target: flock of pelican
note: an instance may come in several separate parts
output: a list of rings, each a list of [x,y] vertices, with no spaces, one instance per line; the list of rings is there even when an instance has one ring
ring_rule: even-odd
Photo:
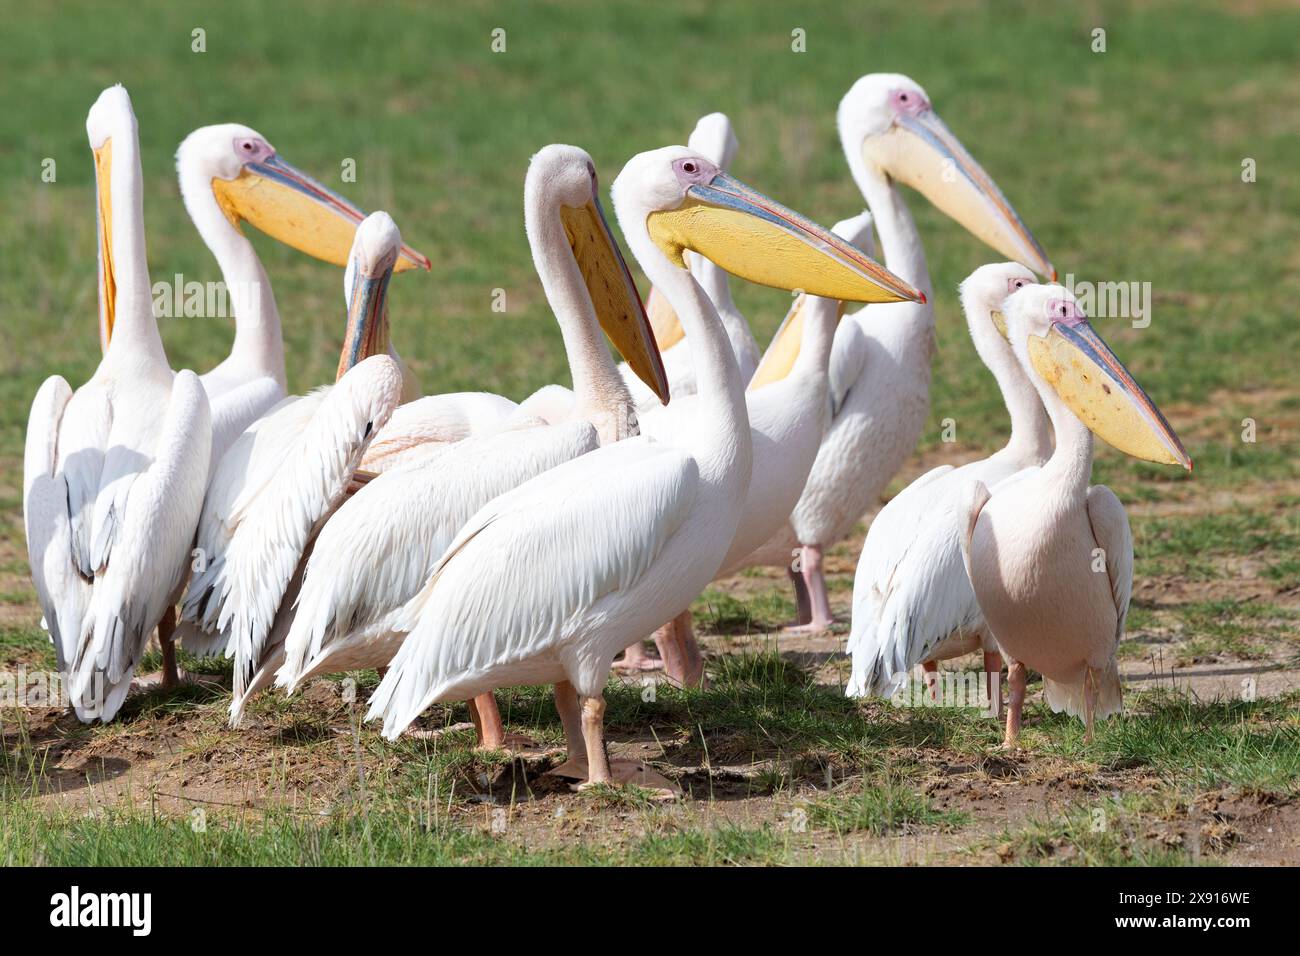
[[[787,567],[796,592],[801,632],[823,631],[833,623],[821,558],[876,502],[915,447],[927,419],[935,326],[931,275],[901,186],[910,187],[1009,261],[981,266],[960,287],[971,341],[998,383],[1011,421],[1007,445],[984,460],[930,470],[889,502],[871,523],[853,585],[849,695],[891,695],[917,666],[931,676],[940,661],[980,650],[991,682],[1008,666],[1007,746],[1017,743],[1028,668],[1043,674],[1047,704],[1093,722],[1121,707],[1116,655],[1132,590],[1133,545],[1123,505],[1106,487],[1089,485],[1094,434],[1136,458],[1192,467],[1170,425],[1090,324],[1007,199],[905,75],[872,74],[857,80],[838,106],[839,137],[868,209],[827,230],[730,175],[738,141],[722,113],[702,117],[687,143],[636,154],[612,183],[611,198],[626,246],[653,286],[644,305],[604,211],[593,160],[579,147],[550,144],[533,156],[524,179],[524,225],[537,273],[562,335],[572,385],[550,384],[519,402],[487,392],[426,393],[396,349],[387,313],[392,273],[431,266],[383,211],[368,215],[283,160],[258,131],[228,123],[192,132],[176,153],[181,195],[233,298],[236,331],[228,358],[203,375],[171,369],[153,312],[146,258],[137,123],[125,89],[105,89],[86,118],[97,192],[100,367],[76,391],[58,374],[45,381],[32,404],[25,451],[24,514],[32,575],[69,697],[80,720],[112,720],[138,679],[134,673],[156,629],[165,686],[180,680],[174,647],[233,658],[232,726],[239,725],[250,697],[274,685],[291,694],[315,676],[371,667],[383,674],[366,713],[394,739],[434,702],[466,700],[483,748],[510,747],[493,694],[499,687],[552,684],[569,754],[557,772],[591,784],[625,781],[639,773],[607,757],[603,691],[611,670],[657,669],[688,686],[705,679],[688,608],[712,580],[758,564]],[[344,270],[345,315],[336,380],[302,396],[287,396],[282,328],[270,282],[242,223]],[[784,322],[762,354],[728,287],[732,277],[796,293]]]

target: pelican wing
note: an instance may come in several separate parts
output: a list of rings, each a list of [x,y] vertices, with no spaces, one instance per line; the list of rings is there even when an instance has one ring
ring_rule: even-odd
[[[872,694],[889,697],[913,667],[928,659],[949,635],[973,631],[982,624],[982,616],[964,565],[962,540],[967,530],[969,504],[958,495],[959,487],[973,477],[943,466],[922,477],[880,513],[869,532],[855,579],[852,635],[848,646],[853,658],[853,672],[846,692],[853,696]]]
[[[387,355],[376,355],[354,366],[322,397],[306,428],[297,436],[279,468],[259,488],[246,488],[231,507],[237,524],[225,553],[218,630],[230,629],[228,651],[235,657],[235,691],[238,696],[259,663],[267,636],[307,544],[321,522],[339,505],[373,435],[385,424],[401,397],[400,368]]]
[[[209,464],[211,433],[210,410],[201,384],[196,374],[184,369],[174,378],[151,456],[139,464],[115,454],[126,445],[114,445],[105,459],[105,474],[96,507],[92,561],[96,561],[96,576],[86,622],[76,657],[70,663],[71,690],[80,716],[111,720],[124,699],[134,670],[153,629],[175,597],[186,568],[194,527],[200,512]]]
[[[1104,551],[1105,563],[1117,614],[1116,643],[1120,641],[1125,631],[1127,613],[1131,598],[1134,556],[1131,530],[1124,507],[1112,491],[1105,486],[1091,486],[1087,496],[1087,512],[1096,543]]]
[[[600,627],[612,597],[638,583],[690,511],[698,493],[698,472],[694,459],[679,450],[638,437],[604,447],[554,469],[493,500],[473,516],[451,544],[424,588],[402,611],[397,626],[411,631],[372,700],[368,718],[384,717],[384,733],[393,739],[431,702],[477,690],[489,672],[517,663],[521,679],[527,679],[528,662],[561,654],[569,638]]]
[[[518,406],[508,399],[488,392],[469,392],[428,396],[400,406],[370,444],[361,466],[364,470],[379,473],[411,460],[412,452],[419,448],[419,454],[477,435],[489,433],[499,427],[517,411]]]
[[[417,465],[383,473],[343,504],[320,532],[309,561],[292,628],[286,640],[286,661],[277,682],[291,690],[303,679],[315,673],[388,664],[391,653],[391,618],[423,588],[456,534],[476,512],[494,498],[555,467],[598,448],[596,430],[585,421],[561,425],[521,428],[468,439],[424,459]]]
[[[33,401],[27,429],[24,462],[24,522],[32,576],[43,615],[54,645],[60,672],[67,672],[67,663],[74,655],[83,619],[91,597],[91,578],[81,572],[74,556],[68,475],[57,469],[57,450],[61,423],[73,393],[65,379],[53,375],[44,382]]]
[[[280,471],[330,389],[324,387],[306,396],[285,398],[247,428],[229,447],[220,461],[213,465],[196,537],[196,564],[181,611],[181,630],[187,650],[200,655],[225,650],[228,636],[217,628],[226,582],[226,552],[240,522],[244,507],[255,498]]]

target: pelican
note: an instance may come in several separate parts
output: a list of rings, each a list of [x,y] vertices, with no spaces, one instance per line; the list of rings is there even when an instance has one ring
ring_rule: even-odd
[[[859,79],[842,99],[838,112],[839,133],[851,172],[873,215],[886,267],[927,294],[924,301],[861,310],[839,325],[831,356],[831,421],[790,522],[745,563],[785,566],[795,585],[804,630],[818,632],[830,626],[832,618],[823,572],[823,549],[843,538],[874,503],[917,444],[929,412],[930,363],[934,348],[934,319],[931,282],[920,239],[897,184],[909,185],[999,253],[1049,277],[1056,275],[1044,252],[996,185],[935,113],[924,90],[910,78],[896,74],[870,74]]]
[[[176,680],[171,608],[188,567],[190,545],[202,501],[210,454],[211,424],[208,403],[198,376],[188,370],[173,373],[166,358],[153,311],[146,257],[137,125],[128,92],[120,85],[104,90],[89,112],[85,126],[94,156],[98,214],[100,331],[104,354],[92,378],[74,392],[62,376],[50,376],[37,392],[29,418],[24,461],[24,514],[29,557],[35,587],[76,715],[84,722],[112,720],[127,695],[136,666],[156,626],[164,655],[163,682]]]
[[[1024,469],[993,487],[974,479],[960,492],[967,529],[962,539],[964,560],[979,607],[1009,665],[1009,690],[1005,745],[1015,747],[1020,730],[1027,666],[1043,674],[1046,701],[1053,710],[1084,718],[1087,740],[1092,741],[1094,721],[1121,710],[1121,687],[1116,657],[1131,596],[1133,567],[1132,539],[1124,507],[1109,488],[1089,485],[1094,433],[1123,452],[1144,460],[1192,468],[1192,461],[1161,413],[1089,323],[1071,294],[1060,285],[1029,285],[1013,293],[1005,302],[1003,327],[1018,362],[1041,398],[1055,434],[1055,449],[1044,465]]]
[[[602,211],[593,162],[586,152],[574,146],[552,145],[541,150],[530,163],[525,182],[525,223],[535,266],[563,336],[574,387],[568,418],[551,425],[520,410],[501,431],[471,438],[408,466],[381,474],[341,507],[319,535],[310,560],[277,682],[291,693],[306,679],[327,672],[388,665],[406,633],[395,626],[405,604],[417,595],[457,532],[474,513],[497,496],[562,463],[634,434],[634,404],[602,338],[602,327],[659,399],[669,398],[666,377],[637,290]],[[471,709],[484,749],[498,749],[507,742],[494,699],[489,691],[473,702]]]
[[[724,174],[701,154],[678,145],[640,154],[628,162],[611,189],[622,232],[650,281],[662,291],[692,340],[698,412],[690,427],[661,442],[643,435],[605,446],[541,474],[486,504],[460,530],[397,625],[410,631],[371,700],[367,718],[383,720],[383,734],[392,739],[433,702],[471,697],[508,684],[554,683],[572,765],[593,785],[614,782],[604,743],[604,688],[614,656],[641,635],[684,610],[718,570],[734,535],[750,475],[751,449],[741,380],[729,340],[714,307],[684,264],[684,251],[695,251],[737,276],[763,284],[855,301],[897,296],[898,280],[825,230]]]
[[[718,575],[726,576],[745,566],[747,557],[781,528],[800,496],[829,418],[828,361],[844,304],[838,301],[804,294],[796,298],[761,365],[749,382],[746,404],[753,455],[753,467],[738,528]],[[637,641],[615,666],[624,671],[652,669],[662,665],[669,679],[693,687],[703,678],[703,662],[693,637],[690,611],[684,612],[654,635],[664,660],[648,657]],[[642,431],[665,440],[674,432],[688,427],[692,417],[701,413],[693,396],[688,396],[669,407],[641,411]],[[870,213],[864,213],[836,224],[834,234],[872,254]],[[905,285],[896,291],[904,295],[921,295]]]
[[[311,256],[338,266],[346,265],[355,230],[366,214],[281,158],[260,132],[239,124],[218,124],[195,129],[177,150],[177,171],[182,197],[196,229],[218,262],[234,313],[236,330],[229,356],[201,378],[211,406],[214,431],[212,463],[214,468],[235,438],[286,395],[285,363],[280,318],[269,280],[251,242],[241,233],[243,221]],[[403,245],[394,271],[431,266],[428,258]]]
[[[385,212],[368,216],[356,230],[352,251],[350,303],[336,383],[306,396],[287,399],[243,432],[218,463],[203,506],[197,539],[203,565],[191,578],[181,616],[198,627],[198,641],[235,658],[232,722],[237,723],[247,698],[250,681],[267,655],[274,655],[277,646],[271,635],[281,607],[290,605],[300,561],[323,522],[341,503],[372,437],[389,418],[403,394],[400,365],[387,353],[387,288],[401,245],[397,227]]]
[[[728,274],[710,261],[690,252],[686,258],[688,267],[708,296],[723,322],[743,381],[751,380],[760,358],[760,351],[747,322],[736,306],[730,292]],[[680,322],[662,295],[652,287],[646,305],[656,339],[662,351],[671,394],[679,399],[696,391],[695,380],[689,342],[684,338]],[[708,158],[724,173],[729,173],[738,145],[729,117],[716,111],[699,119],[687,142],[687,147]],[[657,396],[638,379],[634,371],[623,362],[619,368],[637,406],[653,409],[661,404]]]
[[[982,650],[986,674],[1000,674],[1001,656],[982,618],[962,560],[961,544],[968,518],[957,507],[960,490],[975,479],[990,486],[1026,468],[1041,465],[1052,452],[1052,431],[1039,396],[1018,363],[1008,341],[999,332],[993,317],[1009,293],[1035,282],[1033,273],[1015,262],[983,265],[961,284],[961,299],[970,334],[980,357],[995,377],[1012,424],[1008,443],[990,457],[958,467],[942,465],[924,474],[891,500],[875,517],[867,534],[855,575],[851,634],[848,643],[853,668],[846,692],[851,696],[892,696],[912,669],[920,663],[930,680],[938,661]]]

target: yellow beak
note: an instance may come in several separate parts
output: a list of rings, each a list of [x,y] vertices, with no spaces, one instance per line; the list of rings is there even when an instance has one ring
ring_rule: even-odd
[[[684,266],[683,253],[688,250],[699,253],[733,275],[759,284],[847,301],[868,302],[925,301],[925,295],[836,235],[726,174],[719,174],[706,185],[692,185],[678,209],[651,212],[646,221],[651,237],[673,262]]]
[[[115,323],[116,289],[115,269],[112,245],[112,211],[111,198],[112,141],[109,137],[99,149],[92,150],[94,159],[97,202],[98,264],[98,282],[101,350],[107,352]]]
[[[893,179],[917,190],[939,209],[998,252],[1055,281],[1056,272],[1043,250],[999,188],[937,115],[930,109],[916,116],[902,116],[888,132],[866,138],[861,145],[864,160],[879,167]]]
[[[1091,431],[1117,449],[1140,459],[1165,464],[1178,464],[1191,471],[1192,462],[1180,441],[1159,410],[1085,318],[1066,305],[1067,316],[1052,324],[1045,336],[1029,335],[1028,352],[1034,368]]]
[[[284,161],[273,156],[264,162],[246,164],[234,180],[214,179],[212,185],[214,195],[229,221],[238,229],[242,221],[247,221],[266,234],[320,260],[346,267],[357,225],[366,217],[360,209]],[[394,271],[401,272],[416,267],[430,269],[430,259],[403,244]]]
[[[636,287],[620,250],[609,228],[598,199],[594,198],[580,208],[561,206],[560,214],[572,251],[587,288],[600,325],[634,373],[666,404],[669,400],[669,387],[658,344]]]

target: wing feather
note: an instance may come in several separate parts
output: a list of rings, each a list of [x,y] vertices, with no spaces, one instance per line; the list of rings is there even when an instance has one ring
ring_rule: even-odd
[[[372,700],[368,718],[384,717],[384,733],[393,738],[432,702],[471,690],[489,672],[506,665],[558,655],[568,640],[598,626],[608,608],[605,599],[629,588],[643,576],[691,510],[698,493],[698,472],[694,459],[677,449],[639,438],[608,445],[538,476],[480,509],[458,533],[423,589],[405,606],[395,625],[410,632]]]
[[[586,422],[518,429],[465,440],[413,466],[383,473],[344,504],[320,532],[308,566],[293,625],[286,640],[286,662],[276,681],[292,690],[302,679],[325,670],[387,665],[390,645],[388,620],[422,589],[455,535],[478,510],[494,498],[555,467],[598,448],[596,430]],[[365,641],[384,659],[368,659],[355,645]],[[342,668],[330,668],[330,658],[335,655],[346,661]]]

